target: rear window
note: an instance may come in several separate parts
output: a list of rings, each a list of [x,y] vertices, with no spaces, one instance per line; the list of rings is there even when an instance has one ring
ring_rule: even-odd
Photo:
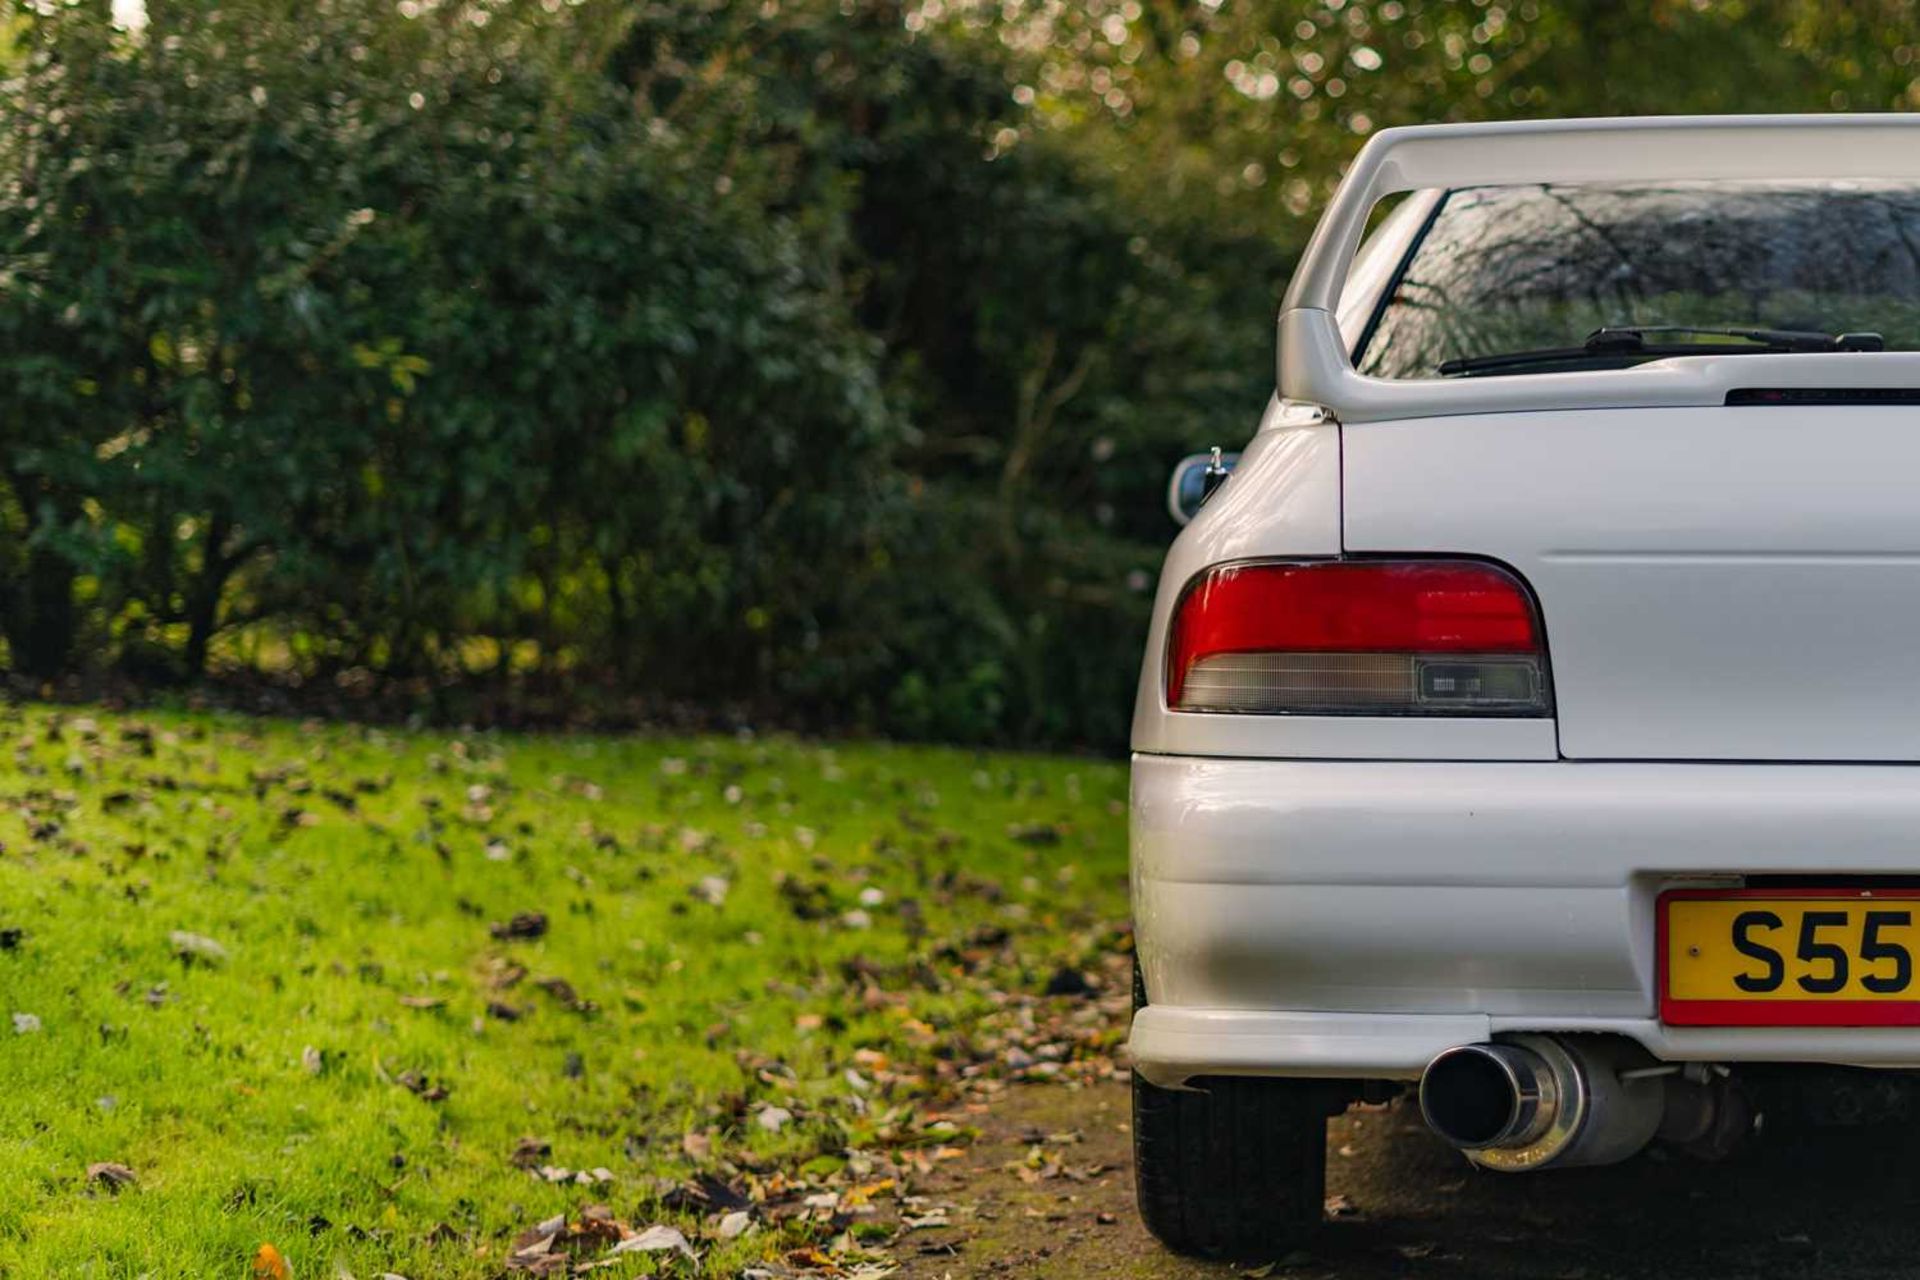
[[[1890,350],[1920,350],[1920,183],[1831,182],[1528,186],[1465,189],[1447,193],[1357,353],[1356,365],[1364,374],[1399,379],[1441,376],[1443,362],[1554,348],[1576,348],[1601,327],[1644,326],[1736,327],[1825,332],[1879,332]]]

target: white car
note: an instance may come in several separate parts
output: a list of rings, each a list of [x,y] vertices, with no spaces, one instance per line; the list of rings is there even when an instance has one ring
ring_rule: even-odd
[[[1171,548],[1160,584],[1133,728],[1131,859],[1139,976],[1133,1034],[1138,1191],[1147,1226],[1181,1252],[1275,1256],[1322,1216],[1324,1121],[1350,1103],[1417,1087],[1426,1122],[1483,1168],[1513,1172],[1626,1159],[1656,1139],[1720,1153],[1785,1089],[1856,1120],[1910,1105],[1906,1072],[1920,1067],[1920,279],[1920,115],[1537,121],[1388,130],[1367,143],[1310,241],[1280,315],[1278,393],[1234,469]]]

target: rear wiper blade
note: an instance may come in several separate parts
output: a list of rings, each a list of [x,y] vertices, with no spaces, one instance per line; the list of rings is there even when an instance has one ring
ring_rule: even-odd
[[[1581,346],[1494,353],[1459,358],[1442,362],[1437,368],[1442,377],[1545,365],[1574,365],[1625,358],[1634,363],[1668,356],[1796,352],[1868,352],[1884,350],[1884,338],[1876,332],[1831,333],[1740,327],[1673,326],[1608,326],[1591,332]],[[1693,337],[1694,341],[1650,341],[1657,337]],[[1736,342],[1696,340],[1702,338],[1740,340]]]
[[[1770,350],[1783,351],[1882,351],[1885,346],[1883,335],[1873,332],[1846,332],[1835,334],[1821,332],[1748,327],[1669,325],[1602,326],[1587,336],[1583,348],[1590,351],[1633,352],[1649,346],[1648,338],[1653,335],[1688,335],[1735,338]],[[1726,344],[1708,343],[1691,345],[1721,346]]]

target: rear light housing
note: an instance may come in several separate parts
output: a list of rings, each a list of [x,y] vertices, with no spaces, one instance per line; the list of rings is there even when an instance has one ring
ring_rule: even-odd
[[[1171,625],[1166,676],[1167,705],[1174,711],[1227,714],[1541,717],[1551,715],[1551,684],[1537,608],[1525,584],[1508,570],[1476,560],[1253,562],[1215,566],[1199,574],[1182,594]]]

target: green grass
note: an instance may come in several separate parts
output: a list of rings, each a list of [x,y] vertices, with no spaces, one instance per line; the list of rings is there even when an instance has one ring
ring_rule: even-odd
[[[299,1276],[501,1276],[517,1232],[598,1202],[634,1229],[668,1221],[687,1233],[711,1276],[811,1245],[853,1259],[864,1242],[884,1258],[889,1229],[800,1204],[892,1170],[903,1184],[931,1146],[965,1139],[938,1109],[1026,1060],[1008,1047],[1041,1043],[1036,1074],[1110,1074],[1114,1020],[1038,994],[1061,962],[1117,985],[1125,910],[1124,769],[1112,763],[873,745],[413,732],[189,714],[0,708],[0,738],[12,759],[0,788],[0,928],[23,931],[0,964],[0,1275],[243,1277],[259,1244],[273,1241]],[[749,1194],[761,1225],[731,1243],[713,1238],[714,1217],[661,1193],[703,1172]],[[551,1143],[543,1164],[612,1174],[598,1185],[553,1184],[512,1161],[523,1136]],[[550,928],[537,940],[497,940],[490,925],[542,911]],[[662,1255],[628,1255],[600,1275],[691,1269]],[[116,1193],[86,1177],[88,1164],[124,1163],[139,1180]],[[176,930],[211,938],[226,959],[184,958]],[[756,1115],[771,1103],[797,1116],[774,1133]],[[15,1031],[10,1014],[37,1017],[39,1030]]]

